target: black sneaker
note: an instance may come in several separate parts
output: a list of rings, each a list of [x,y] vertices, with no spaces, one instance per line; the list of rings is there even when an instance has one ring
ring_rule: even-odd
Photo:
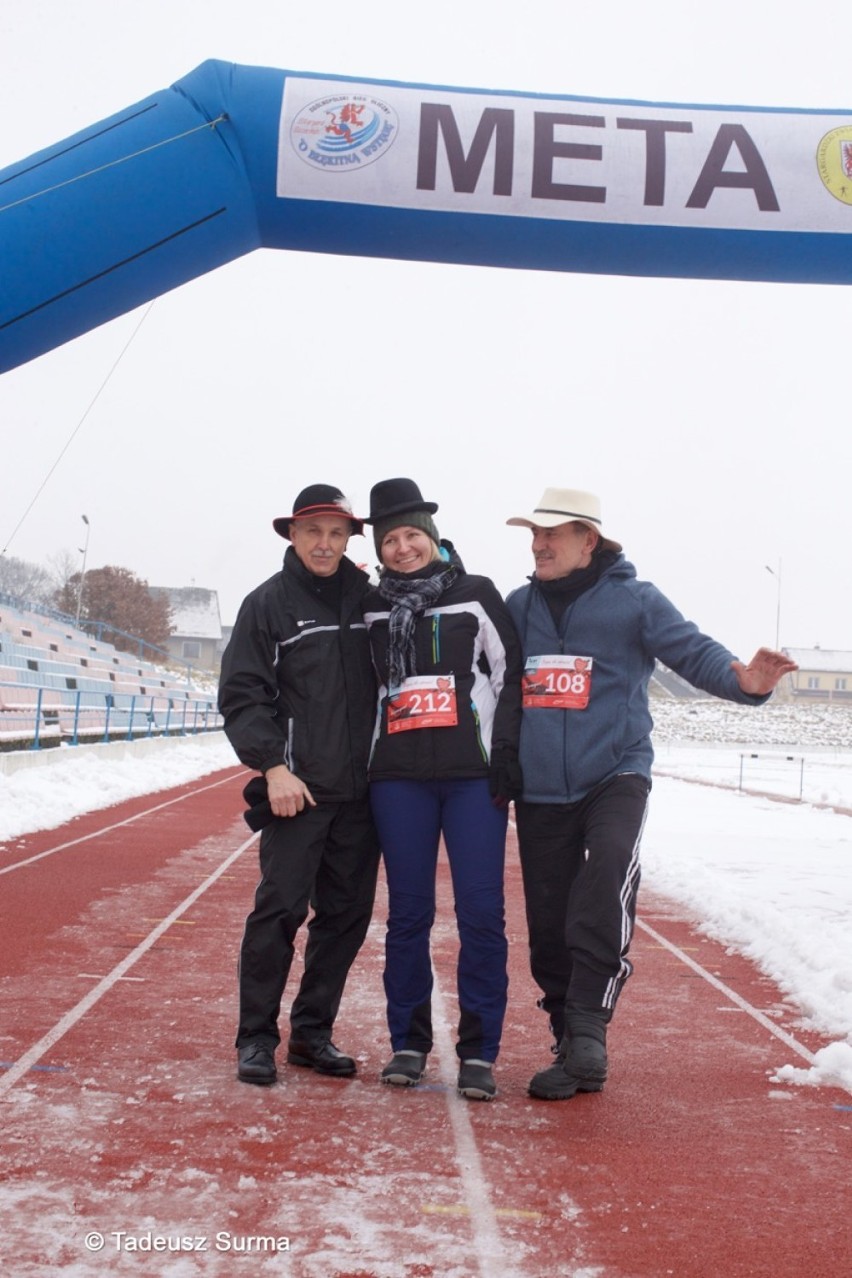
[[[238,1063],[237,1076],[240,1081],[260,1085],[270,1085],[276,1082],[277,1076],[273,1048],[263,1041],[252,1041],[238,1049]]]
[[[383,1069],[381,1075],[382,1083],[403,1087],[416,1086],[421,1080],[426,1068],[427,1054],[412,1050],[403,1050],[395,1053],[390,1061]]]
[[[330,1040],[310,1041],[291,1038],[288,1044],[287,1062],[291,1064],[311,1069],[320,1074],[343,1077],[355,1074],[357,1069],[356,1060],[338,1050]]]
[[[459,1071],[457,1089],[459,1095],[469,1099],[487,1101],[493,1100],[497,1093],[492,1071],[492,1063],[480,1060],[471,1059],[463,1061]]]

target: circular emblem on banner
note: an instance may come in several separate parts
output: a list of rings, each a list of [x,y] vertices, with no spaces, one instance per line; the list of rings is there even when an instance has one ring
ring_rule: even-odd
[[[817,149],[817,164],[820,177],[827,190],[837,199],[848,205],[852,205],[852,124],[832,130],[822,138]]]
[[[313,102],[298,112],[290,128],[291,142],[297,154],[312,167],[334,171],[343,171],[361,168],[381,158],[393,143],[399,130],[397,113],[385,102],[368,94],[353,92],[352,94],[334,93]]]

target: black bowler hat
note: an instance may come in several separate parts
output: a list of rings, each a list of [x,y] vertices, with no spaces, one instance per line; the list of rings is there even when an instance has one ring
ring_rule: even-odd
[[[290,525],[292,520],[307,519],[325,515],[336,515],[343,516],[351,522],[353,535],[363,535],[363,521],[354,516],[351,506],[348,500],[336,486],[324,484],[313,484],[302,490],[294,501],[292,515],[277,518],[272,521],[274,530],[283,538],[290,539]]]
[[[424,512],[433,515],[438,509],[438,503],[425,501],[417,484],[409,478],[393,478],[374,484],[370,494],[370,512],[364,523],[374,524],[391,516],[412,512]]]

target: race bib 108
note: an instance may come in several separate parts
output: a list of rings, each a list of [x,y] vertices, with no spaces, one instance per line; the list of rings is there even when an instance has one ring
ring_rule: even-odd
[[[528,708],[585,709],[589,701],[593,661],[591,657],[564,655],[536,655],[527,658],[522,681],[523,707]]]

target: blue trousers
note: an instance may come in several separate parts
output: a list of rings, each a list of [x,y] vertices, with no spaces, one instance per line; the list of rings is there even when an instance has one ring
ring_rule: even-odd
[[[429,1052],[433,1045],[431,1002],[433,984],[429,936],[436,914],[436,868],[440,838],[443,834],[450,866],[460,944],[457,971],[459,1014],[457,1053],[460,1059],[497,1060],[506,1007],[508,986],[503,883],[507,812],[493,806],[486,779],[435,781],[378,781],[371,784],[371,802],[385,865],[389,896],[384,983],[392,1049]]]

